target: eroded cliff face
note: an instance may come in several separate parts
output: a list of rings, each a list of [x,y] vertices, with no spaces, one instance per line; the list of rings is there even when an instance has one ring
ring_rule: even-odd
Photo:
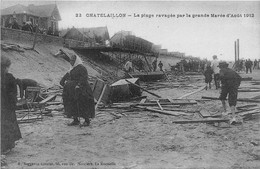
[[[64,58],[54,55],[61,49],[65,50],[69,55],[75,54],[75,52],[64,47],[60,45],[55,45],[46,43],[42,44],[37,44],[35,48],[36,51],[32,50],[23,50],[31,44],[18,42],[14,40],[3,40],[1,44],[12,44],[19,45],[21,50],[25,52],[21,52],[13,50],[1,50],[1,55],[7,56],[11,61],[12,63],[9,71],[17,78],[28,78],[36,80],[37,82],[46,87],[50,87],[58,84],[63,75],[69,70],[70,66],[69,62],[67,62]],[[89,73],[89,75],[95,77],[100,75],[96,70],[94,70],[87,62],[83,62]]]

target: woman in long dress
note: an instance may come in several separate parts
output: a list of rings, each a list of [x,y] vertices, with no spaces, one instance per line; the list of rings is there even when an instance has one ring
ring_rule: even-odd
[[[60,83],[64,88],[63,89],[63,94],[62,94],[65,112],[65,116],[66,114],[68,118],[73,117],[74,121],[68,125],[79,125],[81,121],[77,118],[81,117],[85,119],[83,126],[89,126],[90,122],[90,118],[94,118],[95,116],[95,109],[93,93],[91,88],[88,82],[88,74],[87,69],[83,66],[82,61],[77,55],[72,55],[70,59],[71,68],[64,76],[61,80]]]
[[[15,112],[17,100],[17,93],[16,80],[12,74],[8,73],[9,67],[10,69],[11,62],[8,57],[2,56],[1,57],[1,153],[4,153],[9,150],[15,147],[15,141],[20,140],[18,139],[22,138],[19,126],[17,120]]]

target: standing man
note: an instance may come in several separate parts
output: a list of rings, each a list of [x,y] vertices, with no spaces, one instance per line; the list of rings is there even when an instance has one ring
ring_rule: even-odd
[[[254,65],[253,69],[257,69],[257,65],[258,63],[256,59],[255,58]]]
[[[160,71],[163,71],[162,66],[163,68],[163,63],[160,61],[158,65],[158,66],[160,69]]]
[[[246,69],[246,73],[247,75],[249,69],[250,73],[252,73],[252,66],[253,64],[251,60],[249,58],[248,61],[247,59],[245,63]]]
[[[211,63],[211,67],[214,73],[214,80],[216,88],[216,89],[220,88],[220,84],[219,79],[220,81],[219,76],[219,72],[220,70],[218,66],[219,65],[219,61],[217,57],[217,55],[213,55],[213,61]]]
[[[152,62],[153,70],[154,71],[156,71],[157,67],[157,58]]]
[[[221,87],[221,93],[219,99],[221,100],[223,108],[224,108],[224,113],[221,115],[227,115],[228,113],[226,109],[226,105],[225,101],[228,94],[228,100],[232,115],[232,119],[231,119],[230,123],[235,122],[236,122],[235,113],[235,108],[237,101],[238,88],[240,85],[241,81],[241,77],[233,70],[229,68],[228,69],[228,64],[225,62],[221,62],[218,67],[220,68],[220,78],[222,86]]]

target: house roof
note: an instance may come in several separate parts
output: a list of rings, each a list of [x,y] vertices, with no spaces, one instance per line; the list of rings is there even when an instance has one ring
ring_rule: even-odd
[[[32,14],[32,12],[30,12],[26,6],[19,4],[3,9],[2,11],[1,9],[1,15],[11,15],[15,12],[17,14],[25,13]]]
[[[104,40],[109,40],[109,35],[107,27],[93,27],[91,28],[77,28],[79,31],[85,35],[90,38],[95,38],[95,36],[103,37],[101,38]]]
[[[1,10],[1,15],[11,15],[15,12],[16,14],[20,14],[25,13],[40,17],[49,17],[53,16],[53,12],[56,12],[57,20],[61,20],[61,18],[56,4],[41,5],[37,6],[36,6],[32,4],[28,6],[20,5],[22,4],[18,4]]]
[[[75,27],[72,28],[66,32],[64,36],[62,37],[66,37],[69,32],[75,30],[73,31],[77,31],[81,33],[85,38],[90,39],[95,39],[96,41],[96,37],[101,37],[103,41],[104,40],[109,40],[109,35],[107,27],[101,27],[85,28],[73,28]]]

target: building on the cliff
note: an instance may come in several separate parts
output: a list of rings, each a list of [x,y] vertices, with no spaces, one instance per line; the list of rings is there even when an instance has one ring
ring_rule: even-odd
[[[28,22],[29,21],[34,25],[38,25],[39,29],[43,29],[47,30],[51,29],[52,32],[56,32],[60,29],[58,23],[61,19],[61,17],[58,9],[56,4],[42,5],[36,6],[32,4],[28,6],[23,6],[25,5],[18,4],[1,10],[1,26],[6,27],[8,27],[13,21],[15,17],[17,22],[19,26],[22,26],[24,22]]]
[[[63,35],[63,38],[67,39],[71,39],[79,41],[89,42],[93,42],[97,44],[104,45],[106,44],[106,40],[107,41],[110,39],[107,27],[103,27],[85,28],[74,28],[74,27],[70,29]]]

